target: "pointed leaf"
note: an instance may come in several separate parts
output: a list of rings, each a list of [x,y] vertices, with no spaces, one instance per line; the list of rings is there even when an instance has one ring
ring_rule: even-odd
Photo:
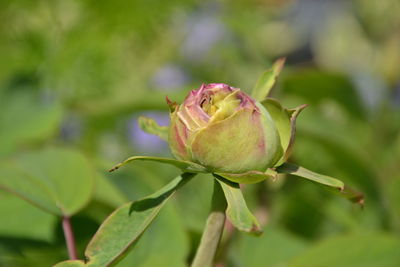
[[[109,170],[109,172],[112,172],[116,170],[130,162],[135,161],[151,161],[163,163],[172,165],[180,169],[184,172],[197,173],[207,173],[206,169],[202,166],[198,164],[192,162],[179,160],[168,158],[155,157],[147,156],[133,156],[118,164]]]
[[[293,175],[308,179],[321,184],[336,188],[342,190],[344,189],[344,183],[341,181],[337,179],[324,175],[316,173],[294,164],[288,163],[284,163],[284,164],[280,166],[275,170],[279,173],[284,173]]]
[[[12,161],[4,162],[0,167],[0,187],[22,198],[44,210],[59,216],[70,216],[74,214],[86,205],[90,200],[94,185],[94,173],[87,159],[81,154],[74,150],[62,148],[52,148],[36,152],[32,152],[21,155]]]
[[[277,174],[275,171],[268,169],[265,173],[257,171],[251,171],[244,173],[237,174],[227,173],[214,173],[232,182],[238,183],[241,184],[248,184],[257,183],[269,178],[274,179],[275,179]]]
[[[138,123],[140,128],[144,131],[150,134],[156,135],[162,139],[166,141],[168,141],[168,127],[166,126],[160,126],[154,119],[147,117],[142,116],[138,118]]]
[[[253,234],[261,234],[262,231],[258,222],[254,215],[251,213],[247,206],[240,188],[237,183],[233,183],[216,175],[217,180],[220,184],[224,192],[227,203],[227,208],[226,212],[227,216],[230,221],[235,227],[241,231]]]
[[[136,266],[141,267],[164,266],[166,262],[168,262],[168,266],[185,267],[187,262],[187,256],[190,250],[190,240],[187,234],[187,228],[185,228],[183,223],[187,218],[187,216],[182,216],[176,209],[176,205],[167,203],[162,209],[150,226],[142,236],[138,244],[134,245],[134,249],[130,250],[125,257],[114,266],[127,267]],[[175,202],[175,195],[169,200]],[[186,188],[178,192],[186,191]]]
[[[157,215],[166,202],[175,192],[179,188],[189,181],[195,174],[184,173],[173,180],[168,184],[155,193],[141,200],[125,204],[112,213],[102,224],[86,248],[85,255],[87,259],[86,266],[108,266],[122,257],[124,253],[138,241],[140,237]]]
[[[282,148],[284,149],[284,154],[275,166],[278,166],[285,162],[288,158],[291,152],[292,147],[294,143],[295,138],[296,126],[296,119],[300,112],[308,105],[302,105],[294,109],[287,109],[283,108],[279,101],[272,98],[267,98],[261,102],[262,104],[267,110],[271,116],[278,130],[280,136]]]
[[[273,64],[272,68],[264,72],[257,82],[257,83],[252,92],[251,96],[257,100],[260,101],[267,97],[281,71],[285,62],[285,58],[280,58]]]

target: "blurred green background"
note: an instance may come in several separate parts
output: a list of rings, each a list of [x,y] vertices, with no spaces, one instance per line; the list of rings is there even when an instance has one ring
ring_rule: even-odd
[[[180,102],[188,91],[199,87],[201,83],[222,82],[249,91],[263,71],[278,57],[287,57],[286,65],[272,94],[287,107],[310,104],[298,119],[298,134],[291,161],[318,172],[342,179],[347,184],[365,193],[366,200],[364,210],[317,185],[292,176],[245,187],[245,195],[251,209],[264,224],[265,234],[257,238],[227,228],[217,258],[220,266],[246,267],[261,266],[400,266],[400,2],[396,0],[367,1],[363,0],[238,0],[232,1],[164,0],[2,0],[0,7],[0,187],[5,188],[10,183],[27,193],[32,187],[15,173],[36,174],[36,162],[50,168],[59,190],[71,205],[72,221],[81,258],[85,246],[106,216],[123,203],[143,197],[159,188],[179,173],[175,168],[153,164],[136,163],[109,175],[106,170],[130,155],[169,155],[167,144],[141,131],[135,120],[140,115],[152,115],[163,125],[169,124],[165,96]],[[200,175],[179,191],[143,236],[140,242],[118,266],[185,266],[193,255],[209,210],[213,183],[210,177]],[[35,207],[5,190],[0,190],[0,266],[50,266],[67,258],[60,217]],[[72,162],[62,161],[64,153],[78,153],[86,158],[80,169]],[[63,166],[72,166],[67,172]]]

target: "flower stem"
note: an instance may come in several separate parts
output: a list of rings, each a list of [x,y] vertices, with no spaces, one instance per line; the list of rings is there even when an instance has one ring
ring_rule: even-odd
[[[211,210],[207,220],[206,224],[200,243],[193,261],[191,267],[211,267],[214,259],[223,230],[226,216],[225,215],[226,206],[227,206],[224,194],[220,185],[216,180],[214,183],[214,190],[212,198]]]
[[[62,220],[62,224],[65,238],[68,251],[69,257],[70,260],[74,260],[78,259],[77,257],[77,253],[75,241],[73,232],[70,219],[68,216],[64,216]]]

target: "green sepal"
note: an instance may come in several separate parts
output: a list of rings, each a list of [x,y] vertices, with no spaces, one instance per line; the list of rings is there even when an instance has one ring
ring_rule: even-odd
[[[214,175],[221,186],[223,190],[227,203],[227,207],[226,214],[231,223],[239,230],[247,233],[252,234],[258,235],[262,233],[259,223],[254,215],[249,210],[245,201],[241,190],[239,184],[231,182],[217,175]]]
[[[341,181],[335,178],[328,176],[316,173],[302,167],[289,163],[285,163],[282,165],[275,169],[279,173],[284,173],[293,175],[308,179],[315,182],[331,187],[341,190],[345,189],[344,188],[344,183]]]
[[[202,166],[198,164],[192,162],[174,159],[168,158],[155,157],[147,156],[133,156],[116,165],[109,170],[109,172],[112,172],[129,163],[133,161],[153,161],[162,163],[172,165],[180,169],[184,172],[195,173],[207,173],[206,169]]]
[[[285,62],[285,58],[281,58],[277,60],[276,60],[272,67],[263,73],[257,82],[255,86],[252,91],[251,96],[255,99],[259,101],[261,101],[268,96],[270,91],[274,85],[283,67]]]
[[[236,174],[234,173],[220,173],[218,172],[214,173],[232,182],[238,183],[241,184],[250,184],[257,183],[270,178],[271,179],[275,180],[277,176],[276,172],[270,169],[269,168],[266,172],[254,171],[250,171],[243,173]]]
[[[165,126],[161,126],[153,119],[148,117],[140,116],[138,119],[138,123],[140,128],[147,133],[155,135],[166,141],[168,141],[168,135],[169,127]]]
[[[278,130],[282,146],[284,153],[280,160],[274,166],[278,166],[284,163],[289,157],[295,140],[296,126],[296,121],[297,117],[304,108],[309,105],[302,105],[293,109],[287,109],[283,108],[279,101],[272,98],[266,98],[261,103],[267,110],[271,116]]]
[[[284,163],[284,164],[276,168],[277,173],[282,173],[289,174],[308,179],[314,182],[328,186],[330,190],[339,195],[363,207],[364,203],[364,196],[361,192],[356,191],[349,187],[344,185],[344,184],[341,180],[328,176],[320,174],[314,172],[294,164],[288,163]]]
[[[292,109],[288,109],[286,110],[288,113],[290,117],[291,132],[290,137],[289,143],[284,155],[284,160],[286,161],[289,157],[292,151],[295,139],[296,129],[296,121],[298,116],[301,112],[301,111],[307,107],[308,107],[308,104],[304,104]]]

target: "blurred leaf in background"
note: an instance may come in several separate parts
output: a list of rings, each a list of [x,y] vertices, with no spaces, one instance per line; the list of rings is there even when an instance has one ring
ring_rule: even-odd
[[[97,1],[60,0],[52,1],[5,0],[0,3],[0,187],[28,194],[28,200],[59,215],[49,214],[5,190],[0,190],[0,266],[50,266],[68,258],[59,216],[63,212],[71,214],[80,258],[90,239],[104,219],[121,204],[144,197],[160,188],[179,174],[174,168],[141,162],[133,164],[117,174],[107,174],[106,170],[131,155],[165,156],[169,154],[166,142],[142,133],[135,121],[139,116],[152,114],[163,125],[167,125],[165,96],[180,102],[189,90],[196,88],[203,82],[224,82],[249,92],[257,79],[277,57],[288,57],[272,96],[281,99],[286,107],[310,104],[297,121],[297,138],[290,161],[341,180],[365,193],[366,200],[364,210],[293,176],[279,176],[278,181],[246,186],[243,190],[251,210],[255,210],[265,232],[259,239],[226,230],[218,260],[232,266],[399,266],[400,193],[400,3],[396,0],[371,1],[353,0],[303,0],[199,1],[195,0],[147,1],[143,0]],[[210,205],[212,180],[200,175],[177,193],[136,246],[118,266],[180,266],[190,261],[198,242]],[[51,154],[60,147],[71,152]]]

